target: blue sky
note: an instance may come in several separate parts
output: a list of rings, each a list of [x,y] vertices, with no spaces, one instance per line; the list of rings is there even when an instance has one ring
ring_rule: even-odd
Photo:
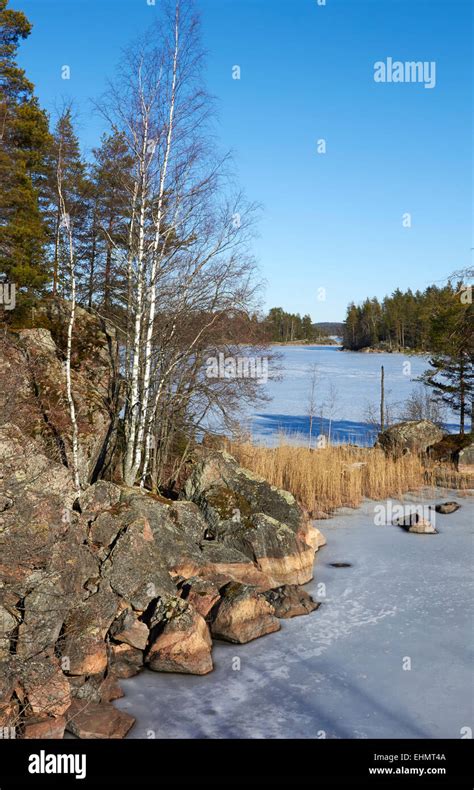
[[[204,43],[208,52],[207,85],[218,98],[220,145],[234,153],[239,181],[249,198],[264,205],[260,234],[254,246],[262,277],[266,280],[265,305],[310,314],[315,321],[343,320],[347,303],[375,295],[381,297],[397,287],[419,289],[471,264],[472,176],[472,24],[469,0],[327,0],[324,6],[313,0],[196,0],[202,14]],[[21,46],[20,61],[35,85],[41,104],[52,113],[65,97],[74,97],[79,114],[79,134],[86,153],[98,142],[102,128],[88,101],[100,95],[119,58],[121,48],[152,21],[161,1],[150,7],[145,0],[10,0],[10,7],[23,10],[34,24],[32,36]],[[436,86],[429,90],[419,83],[374,83],[374,63],[389,58],[402,61],[436,61]],[[61,80],[61,66],[71,67],[71,80]],[[232,66],[241,66],[241,80],[232,79]],[[326,154],[317,153],[317,140],[326,140]],[[411,227],[403,227],[403,214],[411,213]]]

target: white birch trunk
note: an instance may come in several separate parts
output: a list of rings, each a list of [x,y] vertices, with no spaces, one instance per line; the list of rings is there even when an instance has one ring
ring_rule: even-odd
[[[139,225],[139,239],[137,257],[136,311],[134,325],[133,350],[133,356],[131,376],[130,402],[128,407],[126,431],[126,447],[124,463],[124,481],[126,485],[133,486],[135,481],[136,471],[134,463],[139,404],[140,347],[143,318],[143,276],[145,249],[145,222],[147,193],[148,189],[147,156],[149,137],[149,118],[145,116],[140,168],[140,202]]]
[[[67,231],[69,255],[69,265],[71,281],[71,309],[68,324],[67,339],[66,362],[65,368],[66,376],[66,390],[72,429],[72,435],[71,439],[72,449],[72,468],[73,478],[77,496],[80,496],[81,489],[78,464],[78,430],[74,400],[72,392],[71,371],[72,341],[72,337],[75,319],[76,299],[76,290],[75,267],[73,238],[69,215],[68,217],[62,190],[61,149],[60,149],[58,162],[57,179],[58,192],[62,216],[62,220],[65,224]]]
[[[171,149],[176,95],[177,70],[179,47],[179,13],[177,9],[175,20],[175,42],[173,58],[173,70],[167,133],[163,163],[160,174],[157,216],[152,251],[152,264],[149,289],[149,311],[145,347],[145,366],[143,380],[143,389],[133,468],[133,474],[135,478],[139,471],[144,450],[145,429],[148,421],[147,445],[146,454],[149,458],[152,423],[149,413],[149,397],[150,387],[153,332],[156,308],[156,284],[159,259],[159,248],[163,215],[163,207],[166,179]],[[143,487],[145,479],[142,475],[141,486]]]
[[[132,298],[133,288],[133,239],[135,226],[136,208],[136,203],[138,195],[138,183],[135,181],[132,202],[132,207],[128,237],[127,268],[127,306],[126,329],[125,375],[128,378],[130,370],[131,343]]]

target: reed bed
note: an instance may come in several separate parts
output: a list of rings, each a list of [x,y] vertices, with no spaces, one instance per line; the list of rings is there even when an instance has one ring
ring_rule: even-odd
[[[248,442],[230,442],[226,446],[239,463],[278,487],[290,491],[307,511],[315,517],[329,513],[341,506],[358,507],[364,498],[377,499],[400,498],[405,492],[418,490],[423,487],[439,485],[440,466],[426,467],[417,455],[406,455],[398,459],[387,457],[383,451],[372,448],[361,448],[350,445],[340,445],[317,449],[282,442],[272,449]],[[468,488],[469,481],[459,476],[452,467],[445,470],[445,486],[449,480],[450,487]]]

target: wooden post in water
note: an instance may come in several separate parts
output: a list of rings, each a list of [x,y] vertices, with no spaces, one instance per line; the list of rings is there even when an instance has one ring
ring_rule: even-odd
[[[381,369],[381,385],[380,408],[380,416],[381,432],[385,431],[384,430],[384,403],[385,399],[384,386],[384,367],[382,364]]]

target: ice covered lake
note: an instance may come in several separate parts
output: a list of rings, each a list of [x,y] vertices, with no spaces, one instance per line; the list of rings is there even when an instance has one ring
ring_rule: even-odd
[[[322,605],[310,615],[282,621],[282,630],[242,646],[216,642],[213,650],[214,672],[204,677],[147,672],[122,682],[126,696],[115,704],[138,719],[128,738],[460,738],[464,727],[473,727],[472,664],[474,622],[472,564],[473,554],[474,498],[455,495],[462,509],[446,517],[436,514],[437,535],[412,535],[395,526],[379,526],[374,521],[375,502],[317,523],[327,537],[327,545],[316,554],[315,578],[306,588]],[[425,506],[446,499],[446,492],[430,492],[421,497],[407,497],[406,502],[421,501]],[[331,562],[350,562],[350,567],[334,568]]]
[[[285,346],[273,348],[281,355],[279,380],[271,380],[272,368],[270,363],[268,382],[260,384],[272,399],[246,415],[243,423],[257,441],[270,445],[277,442],[281,433],[291,436],[297,441],[302,441],[309,433],[308,403],[310,395],[313,367],[317,372],[315,398],[317,415],[313,425],[313,435],[328,434],[331,421],[331,442],[347,442],[372,445],[378,430],[368,416],[370,406],[377,422],[379,417],[381,365],[385,368],[385,402],[394,418],[403,412],[403,405],[412,393],[423,387],[416,379],[428,368],[428,358],[418,355],[391,353],[362,353],[341,351],[338,346]],[[456,418],[448,412],[446,418],[449,430],[457,430]]]

